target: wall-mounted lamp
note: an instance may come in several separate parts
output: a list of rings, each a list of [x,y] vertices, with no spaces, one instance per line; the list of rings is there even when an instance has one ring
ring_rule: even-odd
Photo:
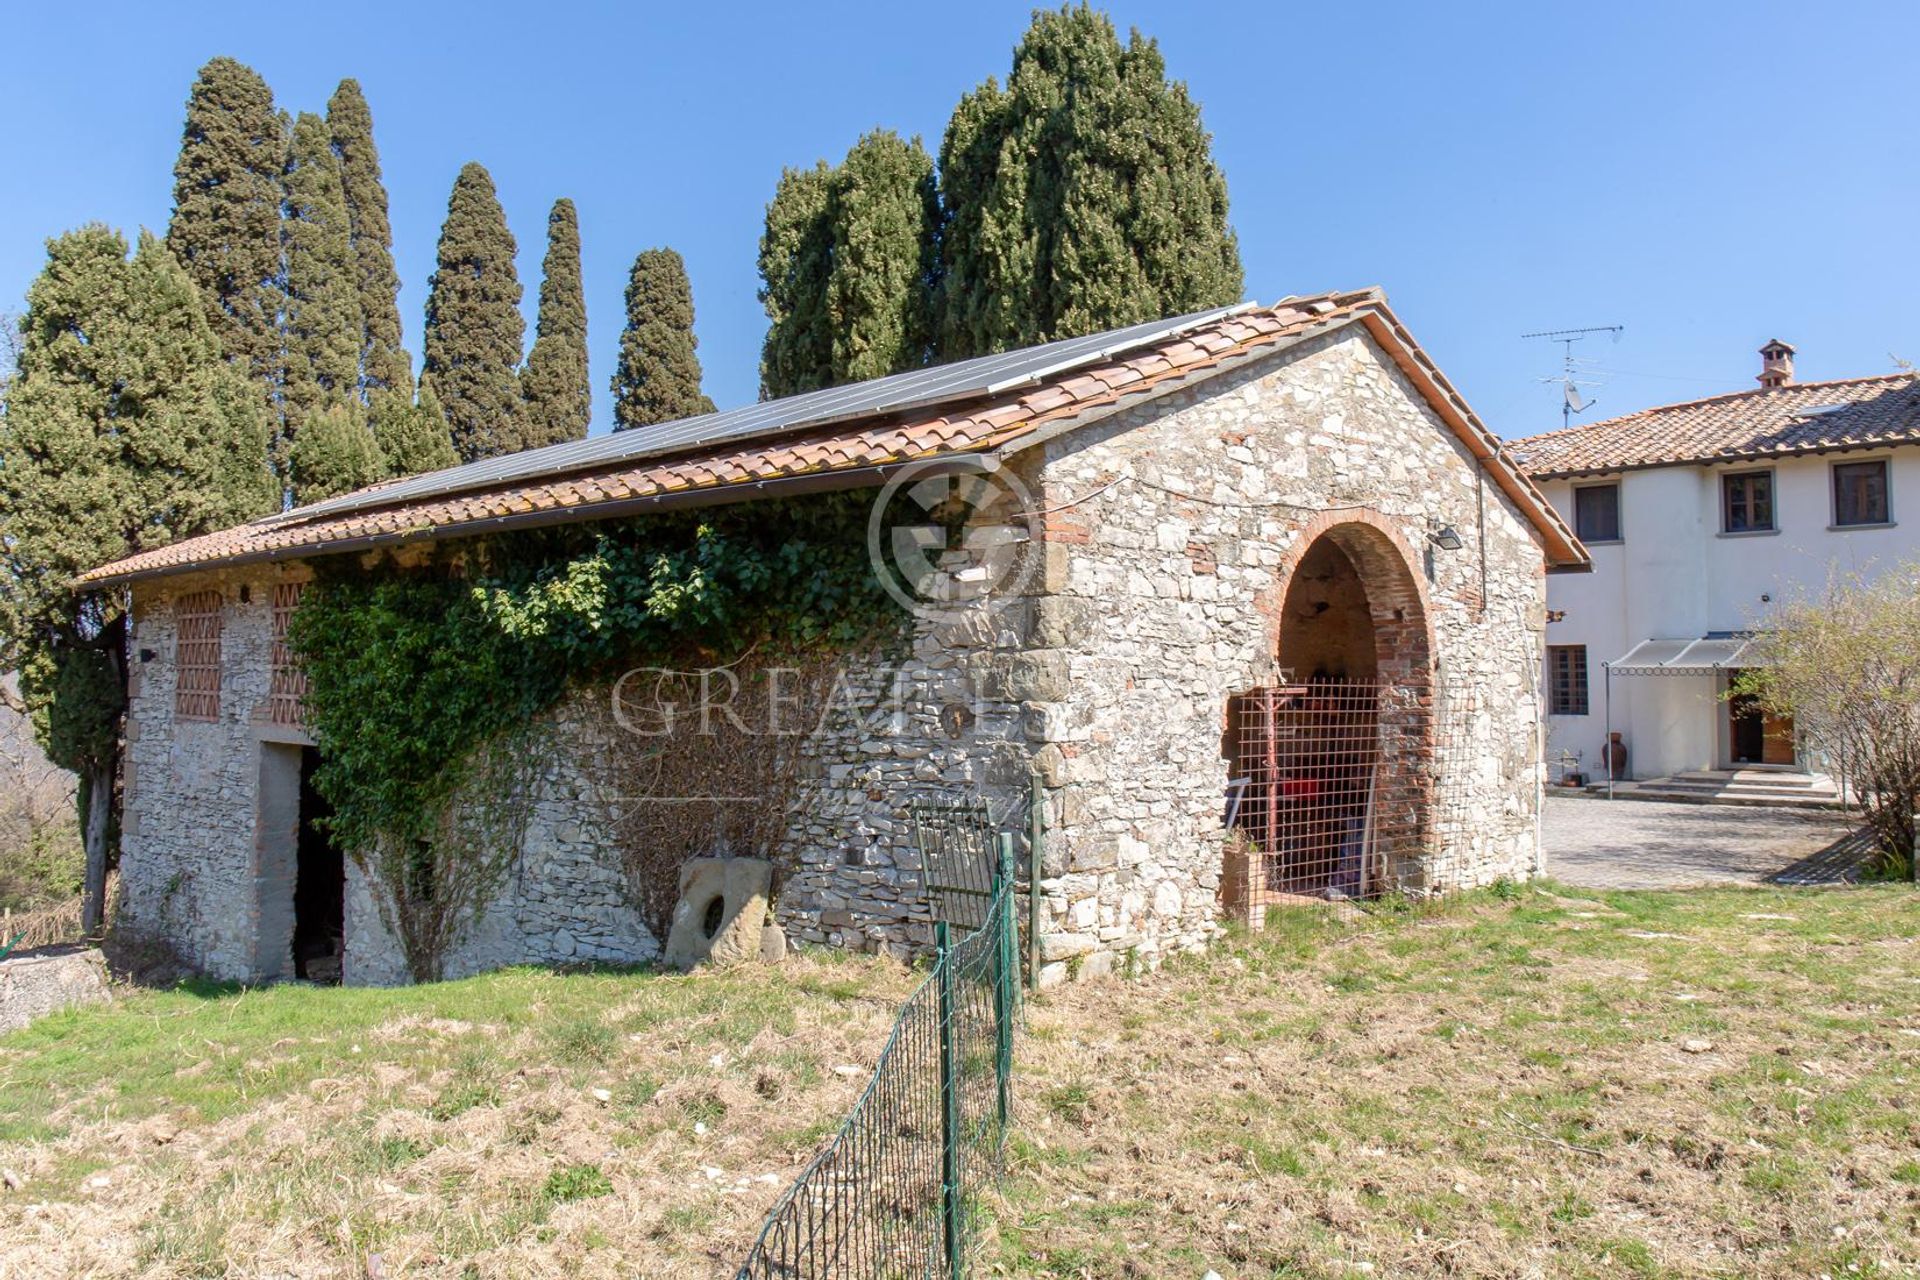
[[[1449,525],[1443,527],[1436,531],[1430,531],[1427,536],[1433,544],[1446,551],[1459,551],[1464,545],[1463,540],[1453,526]]]

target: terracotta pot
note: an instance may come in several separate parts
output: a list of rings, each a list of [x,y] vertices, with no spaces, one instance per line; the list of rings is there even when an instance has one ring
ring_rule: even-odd
[[[1617,780],[1626,777],[1628,753],[1619,732],[1614,732],[1609,734],[1609,740],[1605,748],[1605,756],[1609,769],[1611,778]]]

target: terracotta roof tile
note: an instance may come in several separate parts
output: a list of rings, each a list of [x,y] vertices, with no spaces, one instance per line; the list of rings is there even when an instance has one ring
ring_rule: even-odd
[[[1621,417],[1512,441],[1508,449],[1525,471],[1538,478],[1563,477],[1666,465],[1696,464],[1920,442],[1920,374],[1898,374],[1762,388],[1649,409]]]
[[[1051,422],[1063,422],[1273,345],[1310,328],[1345,319],[1365,319],[1371,331],[1408,350],[1394,356],[1402,365],[1447,386],[1388,310],[1377,289],[1325,295],[1219,318],[1200,330],[1002,396],[792,431],[777,438],[721,442],[677,456],[619,460],[582,473],[506,483],[493,490],[457,492],[317,515],[297,510],[136,555],[93,570],[81,582],[96,584],[233,562],[317,555],[432,535],[455,536],[492,517],[588,519],[631,513],[635,502],[774,479],[844,472],[1012,445]],[[1482,444],[1504,487],[1525,506],[1559,562],[1578,562],[1583,555],[1545,501]],[[1493,437],[1459,404],[1454,427],[1489,443]]]

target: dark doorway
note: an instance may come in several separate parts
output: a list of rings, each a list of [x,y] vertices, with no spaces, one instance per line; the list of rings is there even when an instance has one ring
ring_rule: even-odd
[[[336,983],[341,980],[344,937],[344,860],[327,836],[323,821],[331,815],[330,807],[311,781],[320,760],[319,751],[310,747],[302,751],[297,862],[294,896],[293,956],[296,976],[315,982]]]
[[[1734,693],[1728,699],[1730,763],[1737,765],[1765,764],[1790,766],[1795,763],[1794,731],[1792,718],[1765,711],[1751,694]]]

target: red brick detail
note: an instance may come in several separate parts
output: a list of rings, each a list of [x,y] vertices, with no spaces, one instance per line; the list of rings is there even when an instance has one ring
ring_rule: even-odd
[[[1046,541],[1067,544],[1085,545],[1091,542],[1091,527],[1074,518],[1074,508],[1059,512],[1050,512],[1043,517],[1043,536]]]
[[[175,648],[175,714],[177,719],[215,721],[220,715],[222,596],[218,590],[205,590],[181,596],[175,604],[176,643]]]

